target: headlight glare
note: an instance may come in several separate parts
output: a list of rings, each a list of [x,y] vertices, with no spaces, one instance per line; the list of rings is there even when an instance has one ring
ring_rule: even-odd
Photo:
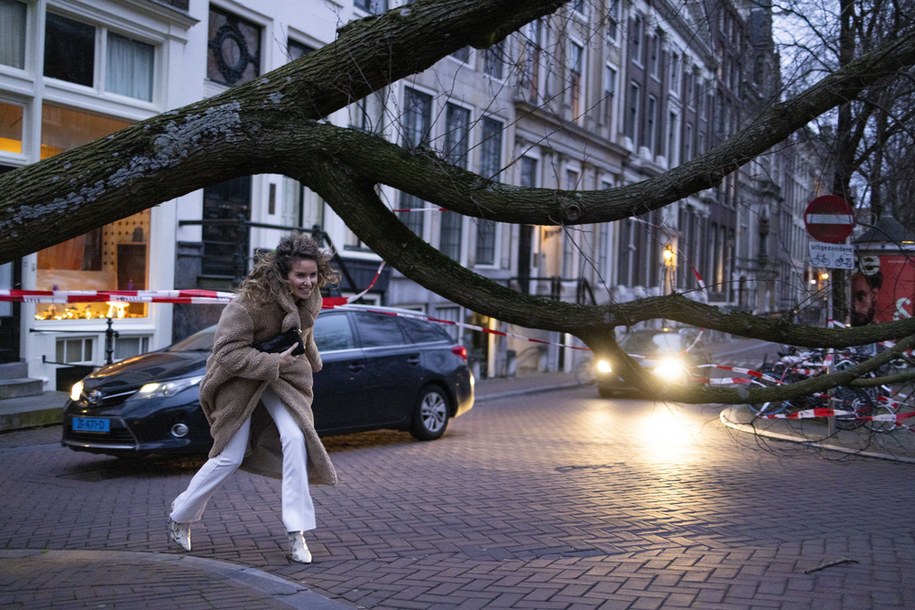
[[[79,401],[84,387],[83,381],[79,381],[71,387],[70,395],[70,399],[75,402]]]
[[[612,367],[609,361],[605,359],[598,359],[595,364],[595,370],[597,374],[604,375],[608,374],[612,372]]]
[[[203,377],[202,375],[188,378],[172,380],[164,382],[153,382],[143,385],[137,393],[130,397],[131,400],[139,400],[153,398],[163,398],[173,396],[183,391],[200,383]]]
[[[685,363],[680,358],[663,358],[657,364],[653,371],[655,375],[669,382],[678,383],[684,383],[688,375]]]

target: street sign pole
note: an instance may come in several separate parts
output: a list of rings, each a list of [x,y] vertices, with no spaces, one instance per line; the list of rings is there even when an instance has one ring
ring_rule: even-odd
[[[843,248],[855,225],[854,210],[843,198],[834,195],[824,195],[816,198],[809,203],[804,214],[805,225],[809,235],[819,243],[810,242],[811,264],[831,269],[827,291],[827,328],[835,328],[834,291],[839,285],[845,288],[844,275],[840,270],[853,268],[854,252],[852,245]],[[833,360],[834,350],[830,347],[827,351],[827,375],[833,371]],[[835,417],[827,417],[828,435],[835,434]],[[834,393],[831,389],[828,393],[830,406],[834,406],[833,397]],[[835,280],[836,271],[842,280],[838,285]]]

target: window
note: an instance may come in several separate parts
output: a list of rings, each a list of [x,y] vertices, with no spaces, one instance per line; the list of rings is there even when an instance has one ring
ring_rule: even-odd
[[[530,23],[525,30],[524,76],[523,77],[525,86],[523,92],[529,101],[534,102],[538,100],[542,59],[544,44],[544,26],[542,20],[538,19]]]
[[[569,74],[570,106],[573,120],[579,120],[583,112],[582,95],[583,97],[583,60],[584,50],[582,46],[573,42],[569,46]]]
[[[481,162],[480,173],[484,178],[497,178],[501,170],[502,135],[503,124],[499,121],[485,116],[482,122]],[[496,261],[496,222],[488,219],[477,219],[477,230],[476,263],[482,265],[494,265]]]
[[[250,81],[259,75],[260,67],[261,29],[255,24],[230,13],[211,7],[209,14],[209,28],[207,66],[207,78],[214,82],[230,86]]]
[[[668,161],[668,167],[672,167],[678,163],[679,133],[679,116],[677,112],[669,112],[667,128],[668,130],[665,154]]]
[[[288,40],[287,45],[287,54],[289,61],[294,61],[316,50],[312,47],[292,40]]]
[[[437,307],[435,313],[435,317],[441,320],[453,322],[453,324],[445,326],[445,329],[453,341],[460,341],[460,335],[461,311],[459,307],[453,306],[446,306],[444,307]]]
[[[633,18],[631,24],[630,38],[631,42],[631,58],[636,64],[643,65],[642,50],[642,40],[643,32],[641,15],[636,14]]]
[[[23,123],[24,113],[23,107],[16,105],[3,102],[0,102],[0,153],[7,153],[22,154]]]
[[[466,169],[469,150],[469,135],[470,111],[449,102],[446,106],[446,131],[444,135],[444,147],[443,154],[445,159],[452,164]]]
[[[25,67],[25,50],[27,8],[26,4],[17,0],[0,0],[0,64],[22,69]]]
[[[562,234],[562,277],[565,279],[574,279],[575,275],[575,252],[578,248],[573,237],[576,233],[565,229]],[[572,170],[566,170],[565,185],[566,190],[572,191],[580,188],[579,182],[580,178],[579,172]]]
[[[46,17],[45,47],[44,54],[44,76],[54,78],[90,87],[94,86],[95,44],[95,28],[90,25],[72,20],[49,12]]]
[[[660,75],[661,38],[661,36],[657,33],[653,33],[650,38],[649,45],[649,51],[650,55],[649,60],[649,67],[651,75],[658,79]]]
[[[520,186],[532,188],[537,185],[537,159],[525,156],[521,158],[520,175]]]
[[[615,97],[617,85],[617,70],[614,66],[607,64],[604,71],[604,100],[605,108],[604,117],[607,125],[611,125],[615,104]]]
[[[147,288],[147,245],[150,226],[150,211],[141,212],[37,252],[36,290],[141,290]],[[41,142],[42,157],[46,158],[127,127],[129,122],[48,104],[42,107]],[[146,317],[146,303],[96,303],[40,304],[36,306],[36,319],[47,320]]]
[[[610,230],[611,224],[607,222],[599,224],[598,233],[599,238],[598,247],[598,273],[605,283],[609,278],[610,271],[609,262]],[[605,188],[609,188],[609,185],[605,185]]]
[[[402,317],[396,318],[402,329],[412,343],[424,343],[448,341],[450,338],[446,331],[439,326],[417,319]]]
[[[155,49],[153,45],[48,12],[46,20],[44,59],[44,76],[90,87],[101,86],[97,81],[98,68],[96,60],[97,34],[104,48],[106,70],[102,87],[105,91],[145,101],[152,101],[155,69]]]
[[[388,347],[400,345],[404,345],[405,341],[396,317],[382,314],[365,313],[367,314],[357,314],[356,318],[359,336],[362,347],[366,348],[377,347]]]
[[[425,94],[414,89],[407,87],[404,92],[404,109],[402,118],[403,128],[403,145],[408,148],[415,148],[428,145],[430,138],[432,107],[432,95]]]
[[[57,362],[72,364],[93,364],[94,338],[88,337],[73,337],[75,338],[60,339],[56,341],[56,345],[55,354]]]
[[[350,126],[369,133],[381,134],[384,130],[385,100],[385,92],[382,90],[370,94],[350,106]]]
[[[400,220],[417,235],[422,236],[424,229],[424,216],[422,212],[412,212],[408,210],[418,209],[423,207],[423,201],[415,196],[405,192],[400,192],[400,203],[399,208],[407,211],[397,213]]]
[[[106,90],[111,92],[129,97],[152,102],[155,50],[152,45],[141,42],[113,33],[108,33],[108,44]]]
[[[388,4],[387,0],[354,0],[354,7],[367,13],[377,15],[386,12],[388,9]]]
[[[470,111],[449,102],[446,106],[446,131],[444,135],[444,157],[449,163],[466,169],[468,164],[469,144]],[[455,260],[460,260],[462,236],[463,215],[453,212],[442,212],[441,219],[440,242],[439,247],[440,251]]]
[[[625,126],[625,135],[635,144],[638,131],[640,96],[640,89],[639,85],[635,83],[631,83],[630,88],[630,93],[628,101],[628,108]]]
[[[505,40],[502,40],[486,50],[484,56],[484,65],[483,69],[484,73],[496,79],[503,80],[504,71]]]
[[[693,124],[689,121],[685,127],[685,132],[684,136],[685,140],[684,145],[684,161],[689,161],[693,159]]]
[[[620,0],[609,0],[609,5],[607,17],[607,39],[608,43],[616,43],[618,39],[619,33],[620,7]]]
[[[351,349],[356,347],[352,329],[347,315],[322,315],[316,319],[314,327],[314,335],[315,343],[319,351],[324,352]]]
[[[432,106],[432,97],[407,86],[404,90],[404,97],[402,121],[402,130],[403,146],[410,148],[415,148],[428,145],[430,138]],[[424,228],[424,214],[414,212],[403,212],[398,214],[403,223],[418,235],[422,236]],[[416,197],[407,193],[401,193],[399,208],[407,210],[423,207],[423,201]]]
[[[145,353],[149,351],[149,337],[126,337],[120,336],[115,339],[113,358],[114,362]]]
[[[586,16],[586,0],[575,0],[572,4],[573,11],[581,16]]]
[[[450,55],[465,64],[469,64],[471,57],[471,48],[468,46],[457,50]]]
[[[646,127],[642,144],[648,148],[650,152],[655,152],[657,143],[657,123],[658,109],[657,100],[653,95],[649,95],[647,100],[646,117]]]
[[[680,78],[681,62],[680,55],[675,52],[671,54],[670,69],[669,90],[675,95],[680,95]]]

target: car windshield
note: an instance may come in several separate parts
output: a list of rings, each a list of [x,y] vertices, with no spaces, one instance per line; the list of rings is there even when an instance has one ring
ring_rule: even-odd
[[[676,333],[654,332],[637,332],[625,333],[619,340],[620,347],[626,352],[632,354],[650,354],[658,352],[675,352],[681,350],[681,339],[680,335]]]
[[[215,332],[215,326],[197,332],[165,349],[169,352],[187,352],[210,351],[213,347]]]

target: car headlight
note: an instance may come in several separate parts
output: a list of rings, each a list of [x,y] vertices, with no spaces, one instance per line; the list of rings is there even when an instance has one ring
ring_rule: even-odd
[[[678,358],[663,358],[658,362],[653,371],[655,375],[669,382],[682,383],[687,380],[688,372],[684,361]]]
[[[142,386],[138,392],[131,396],[129,400],[139,400],[153,398],[163,398],[173,396],[183,391],[200,383],[204,376],[196,376],[194,377],[186,378],[161,382],[148,383]]]
[[[84,387],[83,381],[79,381],[71,387],[70,394],[70,399],[74,402],[79,401]]]
[[[606,375],[612,372],[612,367],[609,360],[603,359],[598,359],[595,363],[595,372],[599,375]]]

